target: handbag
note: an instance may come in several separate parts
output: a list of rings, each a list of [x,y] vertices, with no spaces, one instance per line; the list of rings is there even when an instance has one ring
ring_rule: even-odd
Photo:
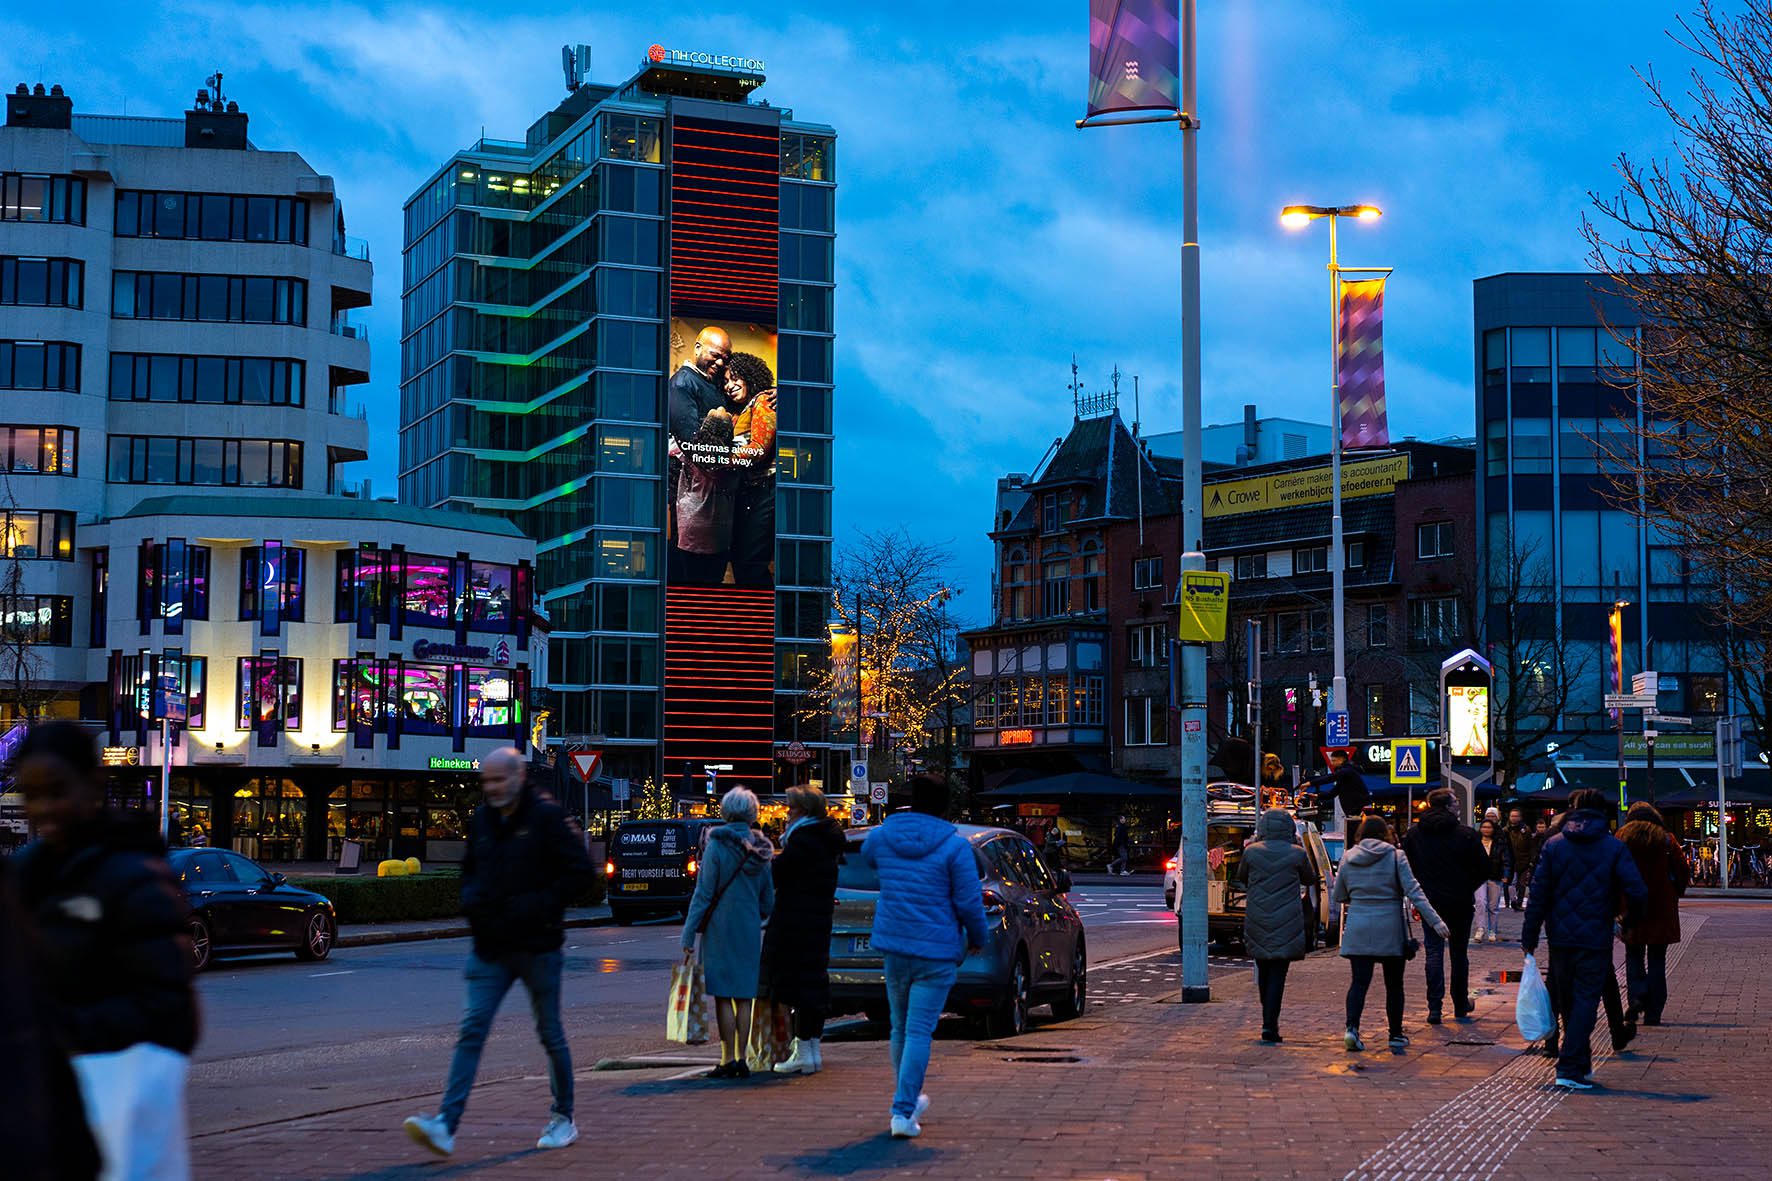
[[[672,1042],[691,1045],[705,1043],[708,1039],[708,1024],[706,1004],[704,971],[699,959],[690,959],[673,966],[667,1012],[666,1039]]]
[[[1402,945],[1403,958],[1407,961],[1415,958],[1421,948],[1420,940],[1414,935],[1412,909],[1403,889],[1400,876],[1400,865],[1397,860],[1403,855],[1399,852],[1394,852],[1393,869],[1399,892],[1404,924],[1404,939]]]
[[[746,1064],[754,1072],[770,1071],[779,1062],[786,1061],[792,1054],[792,1039],[789,1008],[781,1004],[760,998],[753,1003],[751,1032],[746,1051]]]

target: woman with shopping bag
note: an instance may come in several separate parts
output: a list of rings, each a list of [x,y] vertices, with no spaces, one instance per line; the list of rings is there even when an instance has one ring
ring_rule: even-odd
[[[758,798],[746,788],[734,787],[721,800],[722,825],[710,831],[696,887],[685,920],[682,942],[685,967],[694,963],[700,938],[700,968],[705,974],[706,991],[712,996],[721,1044],[720,1064],[709,1077],[717,1079],[747,1078],[746,1051],[752,1032],[753,1009],[759,986],[763,923],[773,909],[774,893],[769,868],[774,849],[767,837],[753,829],[758,815]]]
[[[72,722],[52,721],[28,729],[17,753],[13,775],[39,839],[18,854],[14,863],[20,899],[32,916],[61,1041],[70,1050],[90,1129],[101,1153],[104,1181],[178,1181],[189,1176],[185,1099],[188,1064],[198,1033],[188,909],[151,816],[107,813],[98,751],[92,735]]]
[[[777,1073],[815,1073],[822,1068],[821,1041],[829,1000],[828,966],[839,865],[845,846],[844,830],[828,815],[824,794],[813,786],[791,786],[787,791],[789,825],[783,835],[781,851],[771,864],[776,903],[763,941],[767,990],[773,1004],[792,1008],[793,1052],[772,1066]]]

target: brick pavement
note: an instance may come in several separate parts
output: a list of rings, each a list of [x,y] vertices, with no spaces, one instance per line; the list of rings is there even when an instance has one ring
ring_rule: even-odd
[[[193,1151],[198,1176],[363,1179],[481,1176],[752,1177],[770,1175],[852,1177],[1228,1178],[1459,1177],[1764,1177],[1772,1157],[1772,907],[1751,903],[1696,903],[1685,907],[1692,932],[1673,974],[1667,1025],[1644,1031],[1629,1053],[1599,1062],[1600,1092],[1563,1096],[1548,1089],[1550,1061],[1525,1055],[1511,1021],[1514,985],[1494,983],[1494,973],[1520,966],[1517,942],[1472,948],[1478,1021],[1426,1027],[1419,965],[1410,965],[1409,1051],[1393,1056],[1376,1037],[1365,1055],[1348,1055],[1339,1045],[1346,966],[1331,953],[1293,967],[1280,1047],[1257,1044],[1251,975],[1221,967],[1208,1005],[1183,1006],[1152,966],[1174,962],[1171,954],[1095,972],[1091,981],[1117,999],[1070,1023],[1047,1023],[1015,1042],[938,1041],[929,1086],[934,1103],[921,1140],[895,1143],[884,1135],[890,1084],[882,1040],[832,1040],[821,1076],[721,1084],[685,1077],[682,1065],[579,1073],[580,1144],[556,1154],[532,1150],[549,1101],[537,1049],[535,1077],[486,1085],[474,1093],[451,1160],[428,1159],[401,1136],[400,1118],[436,1106],[435,1094],[197,1139]],[[1383,1031],[1381,990],[1375,989],[1366,1021],[1367,1034]],[[596,1046],[574,1047],[587,1062]]]

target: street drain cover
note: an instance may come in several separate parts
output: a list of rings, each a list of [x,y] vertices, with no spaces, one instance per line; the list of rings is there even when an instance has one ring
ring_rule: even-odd
[[[1070,1055],[1013,1055],[1005,1057],[1005,1061],[1018,1062],[1057,1064],[1069,1064],[1084,1061],[1081,1057]]]

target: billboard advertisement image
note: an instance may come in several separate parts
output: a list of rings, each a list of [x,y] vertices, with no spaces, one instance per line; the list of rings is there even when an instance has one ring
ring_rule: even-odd
[[[1447,708],[1451,757],[1463,759],[1487,759],[1490,755],[1490,691],[1487,686],[1473,685],[1447,685]]]
[[[669,518],[671,533],[669,580],[672,586],[772,587],[775,537],[776,401],[775,381],[776,343],[774,329],[756,324],[709,323],[704,320],[673,319],[671,334],[672,374],[668,383]]]

